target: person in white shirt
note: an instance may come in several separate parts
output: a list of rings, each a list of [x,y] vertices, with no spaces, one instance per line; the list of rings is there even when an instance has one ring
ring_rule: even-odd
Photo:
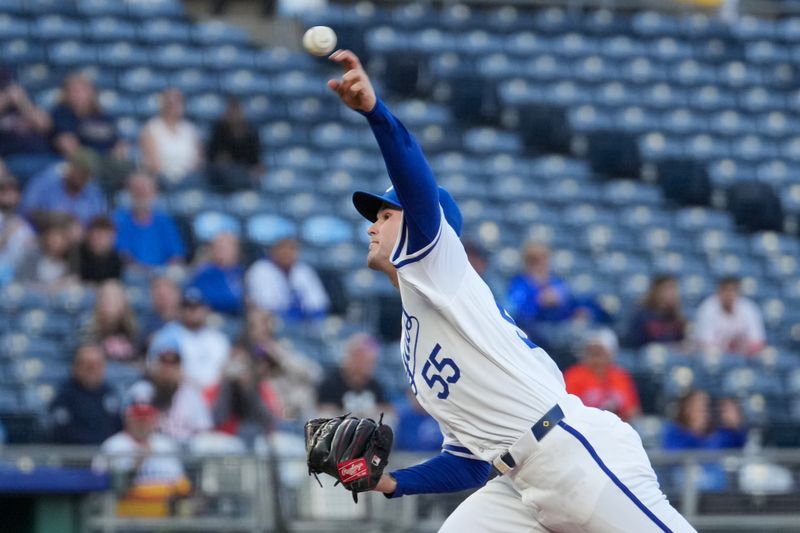
[[[695,328],[695,337],[702,350],[707,350],[752,355],[760,351],[765,346],[765,333],[763,320],[760,310],[754,302],[740,294],[740,279],[733,277],[726,277],[719,281],[716,294],[710,296],[703,301],[697,310]]]
[[[11,280],[15,271],[22,262],[25,256],[36,249],[36,238],[32,229],[26,220],[16,213],[21,198],[19,185],[15,177],[7,172],[4,167],[0,167],[0,285]]]
[[[160,114],[150,119],[143,128],[140,138],[140,145],[145,168],[153,174],[161,176],[173,184],[181,182],[193,172],[199,170],[203,162],[202,150],[199,135],[195,126],[184,118],[184,101],[182,92],[170,87],[162,93],[160,99]]]
[[[155,341],[148,355],[148,378],[134,384],[137,394],[141,396],[149,395],[153,404],[159,411],[159,430],[181,443],[187,442],[192,436],[212,429],[213,423],[210,411],[201,389],[194,383],[184,377],[182,352],[179,344],[173,339],[168,338]]]
[[[204,391],[218,384],[221,378],[223,369],[229,357],[230,341],[222,332],[207,325],[209,309],[200,290],[195,287],[190,287],[184,291],[179,320],[167,324],[155,334],[152,344],[158,346],[164,342],[174,342],[179,346],[182,360],[183,373],[187,380]]]
[[[269,257],[256,261],[248,270],[245,277],[246,294],[248,299],[257,306],[289,320],[298,320],[324,317],[329,307],[329,298],[317,273],[311,266],[298,260],[299,250],[299,243],[294,238],[285,238],[274,244],[270,250]]]
[[[94,460],[93,468],[98,471],[110,471],[114,473],[129,475],[128,497],[145,497],[181,495],[187,494],[191,486],[185,474],[182,463],[178,455],[179,449],[178,443],[167,435],[157,432],[159,421],[159,411],[153,404],[154,398],[153,391],[143,382],[139,382],[128,391],[124,413],[125,428],[102,443],[101,448],[103,455]]]

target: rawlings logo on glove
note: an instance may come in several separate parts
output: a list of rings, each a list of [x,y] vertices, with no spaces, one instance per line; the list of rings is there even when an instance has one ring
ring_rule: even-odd
[[[351,417],[344,415],[336,418],[321,418],[310,420],[305,424],[305,437],[309,474],[316,476],[321,473],[326,473],[337,479],[337,484],[341,483],[344,487],[352,492],[354,499],[357,503],[357,493],[374,489],[380,479],[384,469],[387,464],[393,441],[393,430],[382,422],[383,414],[377,424],[373,419]]]

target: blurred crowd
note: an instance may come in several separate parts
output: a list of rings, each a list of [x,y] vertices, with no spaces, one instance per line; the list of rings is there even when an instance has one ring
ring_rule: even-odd
[[[172,88],[161,93],[160,112],[144,125],[138,143],[126,142],[102,108],[91,80],[79,73],[65,77],[56,107],[39,109],[8,71],[1,72],[0,87],[0,284],[20,283],[27,290],[53,295],[80,284],[96,293],[93,312],[83,320],[71,370],[50,404],[49,437],[55,443],[98,445],[111,452],[132,451],[170,452],[211,431],[231,435],[247,446],[274,432],[297,433],[306,417],[346,413],[376,417],[383,412],[397,429],[397,448],[413,451],[437,450],[442,443],[439,428],[410,395],[389,388],[378,379],[382,343],[368,332],[355,331],[334,350],[339,366],[323,367],[277,334],[276,322],[320,327],[330,312],[331,300],[315,269],[301,260],[301,243],[293,234],[279,240],[248,263],[237,233],[221,229],[197,250],[191,250],[178,224],[164,208],[160,191],[200,185],[223,193],[261,185],[268,170],[263,165],[258,131],[249,124],[239,104],[232,98],[204,144],[197,127],[184,116],[183,95]],[[640,304],[616,317],[591,296],[579,295],[550,268],[551,249],[537,242],[523,244],[520,271],[508,281],[493,271],[491,255],[476,243],[466,242],[469,259],[522,329],[540,345],[569,356],[558,361],[564,370],[567,389],[591,406],[612,411],[626,420],[635,420],[642,411],[632,375],[614,361],[620,346],[633,349],[657,342],[686,353],[716,352],[731,357],[757,357],[765,345],[765,331],[759,308],[742,294],[736,278],[719,279],[717,290],[687,315],[676,278],[668,275],[654,277]],[[667,449],[742,447],[746,439],[746,429],[737,402],[695,390],[682,397],[662,443]],[[141,373],[141,379],[125,392],[114,388],[105,375],[108,361],[128,365]],[[150,295],[146,312],[136,312],[129,301],[125,281],[130,275],[148,279]],[[179,488],[184,484],[182,469],[172,461],[147,470],[142,463],[116,466],[163,473]],[[569,329],[577,341],[565,351],[551,335],[554,326]],[[241,331],[224,332],[214,314],[241,318]]]

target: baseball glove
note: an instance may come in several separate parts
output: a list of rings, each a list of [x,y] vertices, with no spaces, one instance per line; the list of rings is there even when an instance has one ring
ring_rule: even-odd
[[[357,493],[375,489],[387,464],[393,441],[393,430],[382,422],[383,414],[378,422],[368,418],[358,418],[344,415],[336,418],[320,418],[309,420],[305,425],[305,441],[309,474],[316,476],[322,472],[332,476],[347,489],[352,492],[354,501],[358,502]]]

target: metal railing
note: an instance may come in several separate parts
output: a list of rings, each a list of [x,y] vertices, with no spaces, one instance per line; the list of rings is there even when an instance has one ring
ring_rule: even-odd
[[[388,500],[377,494],[363,494],[355,505],[349,493],[333,485],[332,479],[323,479],[323,489],[308,475],[301,449],[275,455],[266,453],[240,455],[183,453],[179,456],[194,487],[189,495],[171,501],[166,516],[119,516],[119,503],[125,499],[125,485],[112,475],[110,490],[87,495],[81,502],[82,532],[101,533],[143,531],[208,531],[249,532],[350,531],[355,523],[362,530],[389,533],[433,532],[468,494],[430,495]],[[749,453],[706,451],[671,453],[651,450],[650,458],[671,501],[699,531],[796,531],[800,514],[800,450],[765,450]],[[99,451],[91,448],[33,446],[9,446],[0,450],[0,463],[5,470],[17,468],[21,475],[38,467],[90,468]],[[700,490],[698,483],[704,465],[717,465],[730,482],[728,487],[711,492]],[[414,464],[426,458],[420,455],[397,453],[392,456],[393,468]],[[746,483],[742,476],[754,467],[766,476],[760,483]],[[779,474],[790,477],[791,485],[775,492],[774,474],[776,467]],[[678,484],[671,482],[669,473],[681,472]]]

